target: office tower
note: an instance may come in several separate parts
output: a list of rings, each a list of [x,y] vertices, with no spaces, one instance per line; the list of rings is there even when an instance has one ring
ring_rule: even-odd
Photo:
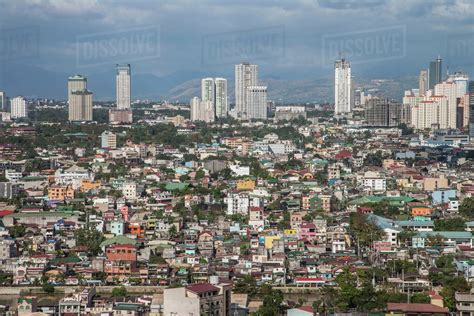
[[[373,98],[367,102],[365,109],[365,118],[368,126],[376,126],[387,127],[398,126],[401,122],[403,120],[402,115],[402,104],[387,99],[379,98]]]
[[[216,117],[219,118],[226,117],[228,112],[228,108],[227,85],[227,80],[223,78],[215,78],[215,109]]]
[[[191,115],[190,117],[191,121],[205,121],[203,122],[209,123],[214,122],[215,118],[214,105],[211,101],[201,101],[199,97],[194,97],[190,102],[190,109]]]
[[[335,114],[337,115],[350,113],[351,111],[352,100],[351,99],[352,96],[351,69],[350,63],[344,59],[335,61]]]
[[[27,108],[26,101],[23,97],[19,96],[14,98],[11,101],[11,118],[23,118],[27,117]]]
[[[214,103],[215,99],[215,90],[214,79],[212,78],[203,78],[201,82],[201,100],[204,101],[209,101],[213,103]]]
[[[428,85],[428,71],[426,70],[422,70],[420,71],[419,80],[419,94],[421,95],[425,95]]]
[[[116,64],[116,100],[118,109],[130,109],[131,103],[131,69],[130,64]]]
[[[0,112],[7,112],[9,111],[8,100],[8,99],[5,92],[0,91]]]
[[[92,121],[92,92],[86,89],[84,90],[76,90],[71,93],[71,97],[69,105],[69,121],[73,122],[74,121]]]
[[[68,78],[68,100],[70,104],[71,96],[73,91],[79,91],[87,89],[87,78],[84,77],[80,75],[75,75]]]
[[[435,85],[441,83],[442,81],[442,60],[439,56],[436,61],[434,61],[430,62],[429,66],[428,77],[428,84],[429,82],[428,88],[430,89],[434,89]]]
[[[470,81],[469,84],[469,136],[471,140],[474,140],[474,81]]]
[[[235,66],[235,102],[237,118],[242,119],[249,119],[248,114],[248,105],[246,102],[247,98],[246,95],[248,87],[257,85],[258,69],[258,65],[252,65],[246,62],[236,65]]]
[[[246,101],[245,101],[247,108],[247,114],[246,116],[248,120],[255,119],[267,119],[267,86],[249,86],[246,90]]]
[[[108,131],[104,131],[101,135],[101,148],[103,148],[116,149],[117,145],[116,140],[116,134],[113,133]]]

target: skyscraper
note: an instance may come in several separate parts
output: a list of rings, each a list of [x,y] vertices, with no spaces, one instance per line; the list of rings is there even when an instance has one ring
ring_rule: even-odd
[[[27,107],[26,100],[21,96],[20,96],[13,98],[11,101],[11,118],[22,118],[27,117]]]
[[[428,85],[428,71],[426,70],[422,70],[420,71],[419,80],[419,94],[421,95],[425,95]]]
[[[68,84],[68,113],[69,121],[92,121],[92,92],[87,89],[87,79],[80,75],[76,75],[68,78]]]
[[[438,58],[434,61],[430,62],[429,66],[428,77],[428,88],[430,89],[434,89],[435,85],[438,84],[442,82],[442,60],[438,55]]]
[[[365,118],[368,126],[378,126],[385,127],[396,126],[402,122],[402,111],[403,109],[402,104],[392,101],[388,99],[378,98],[371,98],[367,103],[365,110]]]
[[[258,70],[258,66],[249,64],[248,62],[244,62],[235,66],[235,102],[237,118],[242,119],[249,119],[248,114],[249,110],[246,102],[247,98],[246,95],[247,91],[247,87],[253,86],[257,86]]]
[[[213,103],[214,103],[215,99],[215,88],[214,79],[212,78],[205,78],[201,80],[201,100],[204,101],[209,101]]]
[[[118,109],[130,109],[131,99],[131,81],[130,77],[131,73],[131,69],[130,64],[116,64],[116,100]]]
[[[92,92],[86,89],[82,90],[77,90],[72,92],[70,101],[69,106],[69,121],[92,121]]]
[[[5,92],[0,91],[0,112],[8,112],[9,110],[8,104],[8,100]]]
[[[352,99],[351,101],[352,96],[351,69],[350,63],[344,59],[335,61],[335,114],[337,115],[350,113],[351,111]]]
[[[267,119],[267,86],[249,86],[246,90],[245,96],[246,94],[247,114],[247,119]]]
[[[87,88],[87,78],[84,77],[80,75],[75,75],[68,78],[68,101],[72,100],[71,99],[72,92],[75,91],[83,90]]]
[[[470,81],[469,84],[469,136],[471,140],[474,140],[474,81]]]
[[[215,78],[215,113],[217,118],[219,118],[226,117],[228,112],[228,108],[227,85],[227,80],[223,78]]]

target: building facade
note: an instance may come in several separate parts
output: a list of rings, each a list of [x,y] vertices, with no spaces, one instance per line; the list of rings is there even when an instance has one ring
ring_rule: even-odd
[[[117,109],[130,109],[131,103],[131,69],[130,64],[116,64],[116,95]]]
[[[19,96],[12,99],[11,100],[11,118],[15,119],[18,118],[23,118],[27,117],[27,106],[26,99],[21,96]]]
[[[335,61],[335,114],[337,115],[346,114],[351,112],[352,95],[351,70],[351,66],[349,62],[344,59]]]
[[[247,119],[267,119],[267,86],[249,86],[246,91],[246,95]]]
[[[248,119],[248,113],[247,94],[247,88],[251,86],[255,86],[259,83],[257,82],[258,74],[258,66],[250,64],[246,62],[236,65],[235,66],[235,100],[236,114],[238,119]]]

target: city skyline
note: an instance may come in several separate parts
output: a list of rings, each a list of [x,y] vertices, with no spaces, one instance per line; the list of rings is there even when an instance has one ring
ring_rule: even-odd
[[[336,0],[294,1],[291,6],[283,2],[247,4],[239,1],[230,6],[211,0],[206,6],[180,5],[180,0],[175,6],[142,0],[132,9],[126,2],[92,1],[86,3],[57,1],[38,1],[34,5],[26,1],[4,3],[4,20],[2,26],[6,35],[5,39],[16,44],[3,51],[2,60],[8,62],[0,71],[0,86],[7,85],[12,95],[38,96],[33,84],[18,81],[9,74],[30,67],[31,72],[49,73],[52,77],[45,76],[53,85],[57,76],[73,73],[82,73],[90,78],[108,71],[111,63],[133,63],[135,75],[152,75],[171,83],[184,82],[202,77],[196,73],[207,73],[212,76],[232,78],[234,64],[246,60],[259,64],[263,78],[274,78],[282,80],[293,80],[331,77],[333,60],[332,47],[345,52],[354,65],[358,66],[356,76],[374,78],[392,78],[417,75],[416,70],[428,59],[434,59],[440,54],[443,58],[443,64],[453,71],[462,70],[473,73],[472,52],[471,20],[469,15],[473,4],[469,1],[437,1],[428,6],[418,1],[377,1],[375,7],[371,1],[363,1],[345,6]],[[110,46],[106,39],[117,40],[122,33],[131,42],[143,36],[157,42],[146,43],[158,49],[128,54],[112,49],[102,58],[98,46],[86,54],[81,49],[101,42]],[[371,55],[370,49],[355,52],[350,39],[365,33],[365,39],[387,41],[402,51],[395,51],[381,45],[382,56]],[[179,30],[172,28],[171,21],[200,13],[207,17],[211,8],[223,12],[211,23],[189,23],[190,19],[185,19]],[[233,43],[242,37],[249,44],[242,51],[233,49],[214,51],[214,47],[227,39]],[[245,12],[244,7],[252,12],[247,27],[234,23]],[[349,34],[340,18],[350,18],[353,22]],[[94,18],[80,28],[72,27],[87,16]],[[133,10],[136,19],[121,19],[128,9]],[[266,11],[273,13],[264,19],[252,19]],[[29,22],[28,26],[18,17],[23,15]],[[169,76],[180,78],[174,82]],[[108,91],[107,98],[113,97]],[[378,9],[382,14],[374,14]],[[142,21],[154,21],[146,24]]]

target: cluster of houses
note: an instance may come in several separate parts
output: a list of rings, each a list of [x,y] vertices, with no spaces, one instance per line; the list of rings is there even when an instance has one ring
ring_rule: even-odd
[[[401,129],[371,129],[317,122],[296,127],[284,122],[267,124],[249,123],[229,137],[216,133],[210,143],[188,146],[133,142],[125,132],[104,131],[101,143],[91,152],[83,148],[36,148],[35,167],[31,169],[32,159],[17,160],[22,151],[20,145],[6,144],[0,146],[0,169],[4,175],[0,185],[0,268],[2,286],[39,287],[47,285],[76,289],[55,303],[42,303],[40,297],[22,295],[15,304],[18,315],[33,313],[69,315],[245,315],[257,310],[262,300],[240,293],[232,293],[233,283],[250,275],[258,286],[265,284],[284,289],[336,287],[336,277],[348,267],[353,273],[376,265],[389,270],[390,263],[401,260],[422,262],[415,274],[400,275],[391,271],[385,281],[393,291],[431,293],[432,304],[391,303],[387,311],[398,314],[449,314],[428,276],[438,258],[445,255],[453,256],[453,269],[470,283],[474,277],[473,222],[462,212],[463,202],[474,194],[474,164],[468,157],[469,149],[450,146],[427,147],[413,141],[413,135],[402,135]],[[357,236],[351,228],[351,214],[358,214],[383,232],[382,237],[372,240],[368,248],[361,247]],[[151,287],[163,289],[159,294],[112,297],[95,293],[102,287]],[[468,293],[456,293],[460,312],[466,306],[469,313],[474,296]],[[438,221],[461,219],[465,225],[458,229],[439,230]],[[288,315],[313,315],[313,307],[303,305],[288,309]],[[261,137],[247,131],[271,130]],[[295,132],[287,135],[278,131],[290,128]],[[229,124],[220,128],[230,130],[235,128]]]

